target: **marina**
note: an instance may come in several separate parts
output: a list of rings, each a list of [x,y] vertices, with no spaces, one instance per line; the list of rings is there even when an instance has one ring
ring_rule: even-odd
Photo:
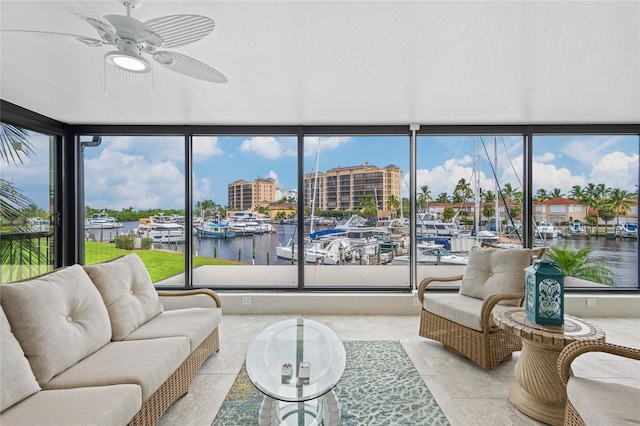
[[[278,247],[285,247],[290,244],[291,238],[295,236],[296,224],[273,224],[274,232],[227,238],[211,238],[194,236],[194,251],[196,256],[216,257],[222,259],[237,261],[249,265],[289,265],[296,264],[295,260],[287,259],[278,257]],[[559,237],[538,242],[543,245],[561,247],[575,250],[586,247],[593,248],[592,256],[603,259],[606,266],[615,274],[616,287],[633,287],[637,284],[638,264],[637,239],[627,238],[608,239],[603,235],[589,239],[583,238],[567,238]],[[170,243],[153,243],[153,249],[164,249],[184,251],[184,244],[174,242]],[[110,231],[118,234],[129,233],[139,226],[139,222],[131,221],[125,221],[122,228]],[[366,265],[367,258],[363,256],[358,259],[353,257],[349,260],[349,264]],[[369,265],[374,264],[375,256],[368,256]],[[391,264],[396,256],[385,259]],[[332,225],[322,229],[333,229]]]

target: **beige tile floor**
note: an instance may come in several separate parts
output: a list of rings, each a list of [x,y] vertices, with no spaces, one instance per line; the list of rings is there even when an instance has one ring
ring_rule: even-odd
[[[334,330],[344,340],[400,340],[423,379],[452,425],[538,425],[542,424],[521,413],[511,405],[508,399],[509,388],[515,383],[514,368],[519,352],[514,354],[513,359],[488,372],[443,348],[440,343],[420,337],[417,333],[420,318],[416,316],[375,316],[311,315],[307,318],[322,322]],[[158,425],[210,425],[234,380],[244,360],[247,349],[254,336],[267,325],[291,317],[283,315],[225,315],[220,326],[221,351],[209,358],[202,367],[195,379],[188,394],[179,400],[166,413]],[[575,375],[606,378],[610,380],[640,386],[640,369],[637,362],[621,360],[608,355],[583,355],[573,365]],[[587,320],[603,328],[607,334],[607,341],[640,348],[640,318],[591,318]]]

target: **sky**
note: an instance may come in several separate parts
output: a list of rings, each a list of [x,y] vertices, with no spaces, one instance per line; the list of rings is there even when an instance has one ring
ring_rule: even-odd
[[[104,137],[100,146],[84,149],[86,206],[101,209],[184,209],[185,173],[183,137],[137,137]],[[638,136],[534,136],[534,192],[541,188],[550,191],[557,187],[566,195],[574,185],[586,186],[589,182],[632,191],[638,190]],[[227,185],[237,180],[252,181],[259,177],[275,179],[278,187],[287,190],[295,189],[297,180],[297,150],[296,137],[256,136],[237,137],[195,137],[193,148],[194,161],[193,166],[194,200],[212,200],[223,206],[227,206]],[[508,182],[516,189],[522,189],[522,138],[504,136],[495,138],[498,164],[495,168],[494,136],[460,137],[422,137],[417,140],[417,187],[427,185],[433,198],[443,192],[451,194],[460,178],[475,185],[474,169],[479,170],[481,188],[495,191],[492,163],[501,186]],[[347,136],[342,137],[306,137],[304,148],[304,173],[322,172],[332,168],[368,164],[382,167],[392,164],[401,167],[404,179],[401,197],[409,197],[409,137],[377,137]],[[1,163],[0,177],[12,183],[44,210],[48,208],[49,156],[47,136],[31,133],[31,139],[36,154],[17,165]],[[474,157],[474,138],[477,153]]]

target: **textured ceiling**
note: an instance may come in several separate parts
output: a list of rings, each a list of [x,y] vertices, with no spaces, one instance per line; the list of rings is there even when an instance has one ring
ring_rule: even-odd
[[[107,47],[95,48],[54,38],[23,37],[1,32],[0,98],[66,123],[131,124],[507,124],[640,123],[640,1],[268,1],[146,1],[131,15],[142,21],[169,14],[196,13],[214,18],[217,27],[209,36],[191,45],[173,49],[212,66],[227,76],[228,84],[215,84],[196,80],[155,65],[152,80],[149,76],[134,86],[118,79],[113,69],[103,66]],[[0,6],[0,29],[60,32],[97,37],[95,29],[53,1],[1,1]],[[116,0],[84,2],[83,6],[103,14],[123,14],[125,10]]]

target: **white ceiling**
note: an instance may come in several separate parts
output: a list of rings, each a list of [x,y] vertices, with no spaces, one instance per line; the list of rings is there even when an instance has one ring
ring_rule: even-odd
[[[141,21],[172,14],[202,14],[215,20],[216,28],[209,36],[193,44],[172,50],[191,56],[216,68],[228,77],[228,84],[216,84],[193,79],[158,66],[154,67],[153,94],[150,77],[134,86],[120,81],[111,67],[105,71],[103,56],[110,48],[91,48],[76,42],[1,34],[0,98],[63,122],[78,124],[372,124],[507,124],[640,123],[640,1],[267,1],[146,1],[131,15]],[[30,30],[60,32],[99,37],[92,27],[53,1],[0,1],[0,30]],[[116,0],[83,2],[99,14],[124,14],[125,8]]]

